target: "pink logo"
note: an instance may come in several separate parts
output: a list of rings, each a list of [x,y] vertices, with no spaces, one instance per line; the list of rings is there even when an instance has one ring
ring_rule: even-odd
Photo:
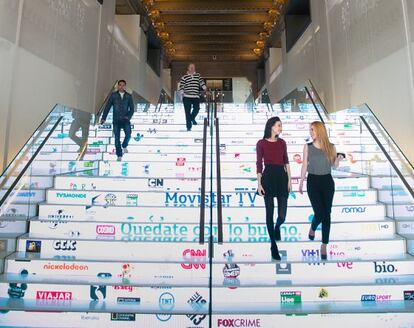
[[[97,225],[96,228],[96,233],[99,235],[115,235],[116,230],[114,225]]]

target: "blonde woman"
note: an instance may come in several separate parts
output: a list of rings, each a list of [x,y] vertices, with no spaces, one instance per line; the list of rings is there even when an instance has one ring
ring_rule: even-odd
[[[322,261],[327,259],[327,246],[329,239],[331,220],[331,211],[335,189],[335,185],[331,173],[331,167],[338,167],[339,161],[344,156],[341,154],[337,154],[335,147],[329,140],[325,126],[322,122],[316,121],[310,124],[310,134],[313,142],[305,145],[303,152],[303,163],[301,171],[301,178],[298,192],[303,193],[303,182],[307,172],[307,192],[314,212],[314,216],[312,222],[309,232],[309,239],[314,240],[315,236],[315,232],[319,225],[322,224],[322,243],[320,252]]]

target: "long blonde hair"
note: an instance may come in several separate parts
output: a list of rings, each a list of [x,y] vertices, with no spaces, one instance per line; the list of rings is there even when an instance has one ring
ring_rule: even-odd
[[[321,122],[317,121],[311,122],[311,126],[315,129],[318,141],[321,148],[321,149],[327,157],[331,163],[334,163],[336,158],[335,150],[334,146],[329,140],[329,139],[325,125]]]

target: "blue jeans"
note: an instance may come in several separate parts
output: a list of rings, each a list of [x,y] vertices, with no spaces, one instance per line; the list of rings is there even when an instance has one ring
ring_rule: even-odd
[[[115,140],[115,144],[116,152],[117,157],[122,157],[123,154],[122,149],[127,147],[131,137],[131,124],[129,120],[127,121],[114,121],[113,124],[113,131]],[[125,136],[124,140],[121,145],[120,139],[120,135],[121,129],[123,129],[125,134]]]

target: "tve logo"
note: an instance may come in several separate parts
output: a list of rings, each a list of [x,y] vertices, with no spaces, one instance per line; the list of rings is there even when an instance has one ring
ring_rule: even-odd
[[[53,247],[55,250],[72,251],[76,251],[77,248],[76,247],[77,242],[74,240],[57,240],[53,242]]]
[[[217,324],[218,327],[262,327],[261,324],[260,319],[218,319]]]
[[[205,263],[192,263],[197,261],[202,262],[206,261],[206,249],[201,249],[203,250],[197,249],[198,250],[191,249],[187,249],[183,251],[183,258],[191,263],[182,263],[181,266],[184,269],[189,270],[194,268],[195,269],[203,269],[207,268]]]
[[[72,300],[72,292],[54,291],[37,291],[36,294],[36,299],[45,300]]]
[[[116,229],[114,225],[97,225],[96,228],[96,233],[99,235],[111,236],[115,235],[116,231]]]
[[[388,264],[384,261],[383,260],[381,265],[381,262],[379,265],[375,260],[374,262],[374,269],[375,273],[394,273],[398,272],[398,271],[393,264]]]

